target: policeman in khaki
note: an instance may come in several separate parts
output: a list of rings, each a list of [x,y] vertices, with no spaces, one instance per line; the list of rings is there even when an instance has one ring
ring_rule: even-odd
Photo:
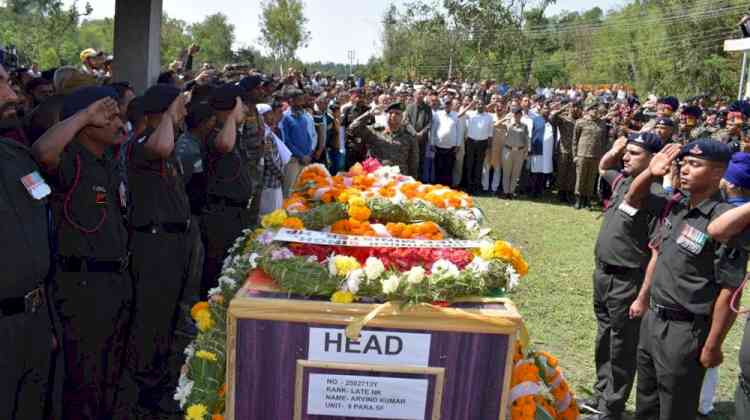
[[[559,110],[552,111],[550,117],[550,121],[554,129],[559,129],[559,145],[557,182],[559,193],[559,202],[567,203],[572,200],[576,182],[576,170],[573,151],[573,142],[576,122],[580,117],[580,108],[578,103],[573,102],[568,104]]]
[[[575,208],[580,209],[590,205],[590,200],[594,197],[598,163],[603,151],[608,132],[605,122],[600,119],[601,112],[599,102],[593,99],[586,104],[584,116],[576,122],[572,146],[572,151],[576,168],[576,176],[575,193],[576,197]]]
[[[701,386],[706,369],[718,366],[723,360],[722,344],[736,317],[730,306],[730,300],[745,276],[748,256],[744,248],[748,238],[743,238],[723,244],[709,235],[708,228],[710,223],[733,206],[724,201],[718,189],[731,155],[728,146],[709,139],[701,139],[683,146],[670,144],[652,158],[650,165],[634,181],[624,200],[631,206],[638,209],[651,200],[661,200],[661,214],[651,240],[654,251],[641,292],[636,301],[640,306],[649,305],[642,321],[638,351],[638,372],[636,417],[640,419],[679,420],[696,418]],[[687,196],[678,194],[669,199],[651,194],[650,187],[655,179],[666,175],[677,157],[682,162],[679,170],[680,188]]]

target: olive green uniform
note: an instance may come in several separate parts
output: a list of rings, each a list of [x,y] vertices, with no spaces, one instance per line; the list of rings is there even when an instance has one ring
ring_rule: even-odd
[[[342,125],[347,129],[345,145],[346,153],[345,157],[347,169],[357,163],[365,160],[368,152],[368,146],[359,135],[350,130],[353,122],[363,114],[369,111],[368,107],[348,104],[341,108],[342,121]],[[369,124],[374,123],[374,117],[367,118]]]
[[[594,310],[598,325],[595,349],[595,357],[597,380],[594,389],[599,408],[608,420],[620,420],[634,382],[636,370],[636,359],[640,320],[629,318],[629,308],[637,297],[645,275],[645,269],[652,254],[648,246],[649,235],[653,222],[659,215],[658,203],[638,209],[628,206],[624,198],[634,178],[621,176],[617,171],[606,171],[602,178],[613,187],[612,196],[604,213],[604,220],[595,246],[596,268],[593,276],[594,292]],[[662,195],[662,187],[655,182],[651,187],[652,194]]]
[[[391,165],[398,166],[402,174],[417,178],[417,174],[419,162],[419,149],[415,138],[403,125],[397,132],[390,132],[384,127],[367,127],[364,121],[361,120],[351,125],[351,129],[354,135],[361,138],[368,148],[369,154],[385,165]]]
[[[253,143],[263,138],[249,132],[247,128],[238,128],[236,141],[233,149],[228,153],[224,154],[217,150],[214,143],[221,127],[217,126],[207,142],[208,179],[207,196],[207,203],[201,219],[201,230],[205,238],[205,262],[201,293],[204,297],[210,288],[215,287],[222,267],[222,263],[228,250],[244,229],[252,228],[258,223],[250,209],[250,199],[254,197],[256,181],[251,178],[254,172],[250,168],[254,161],[256,154],[255,149],[260,145]]]
[[[727,129],[721,129],[716,132],[712,137],[713,139],[721,142],[730,146],[733,152],[740,152],[741,142],[740,136],[732,133]]]
[[[713,306],[721,288],[737,288],[745,275],[748,257],[744,249],[718,243],[706,234],[709,223],[732,206],[724,202],[718,193],[693,208],[689,207],[688,199],[683,197],[670,203],[667,214],[654,233],[653,241],[658,253],[652,281],[650,307],[642,321],[638,351],[638,373],[636,417],[640,419],[679,420],[696,418],[702,381],[706,371],[699,359],[710,329]]]
[[[603,154],[608,131],[606,124],[600,120],[594,120],[588,117],[585,117],[578,120],[575,125],[574,134],[572,145],[572,151],[576,161],[576,176],[575,195],[580,198],[585,199],[589,199],[593,197],[595,193],[595,183],[598,171],[599,160]]]
[[[55,304],[62,323],[66,376],[64,388],[64,419],[130,419],[133,400],[127,400],[128,392],[121,392],[120,383],[129,335],[129,324],[132,312],[133,284],[129,271],[128,238],[121,213],[119,191],[122,185],[122,179],[115,162],[106,155],[98,158],[75,140],[66,147],[60,158],[60,163],[54,178],[54,187],[61,197],[53,202],[59,250],[54,296]]]
[[[139,414],[141,418],[164,412],[178,412],[178,406],[172,397],[179,373],[179,363],[170,359],[177,358],[172,346],[178,317],[188,317],[186,313],[180,311],[179,306],[185,287],[192,248],[190,207],[177,161],[174,156],[164,160],[150,156],[145,147],[151,139],[151,134],[133,142],[129,153],[128,174],[132,203],[130,219],[132,226],[131,246],[133,257],[132,271],[135,285],[135,296],[131,346],[127,368],[130,378],[135,381],[139,390]]]
[[[558,168],[557,180],[558,188],[561,193],[573,193],[576,182],[576,166],[574,162],[573,147],[573,140],[575,132],[576,119],[567,114],[558,114],[551,117],[551,122],[553,126],[559,130],[559,152],[557,164]]]
[[[14,140],[0,139],[0,214],[2,218],[0,229],[3,240],[0,244],[0,266],[3,276],[0,286],[0,337],[3,341],[0,352],[0,418],[12,420],[41,419],[45,416],[45,404],[51,403],[45,399],[52,384],[49,380],[52,354],[52,331],[48,307],[41,292],[45,287],[45,282],[50,266],[50,253],[48,237],[48,221],[47,198],[34,199],[26,189],[21,179],[39,171],[28,149]]]

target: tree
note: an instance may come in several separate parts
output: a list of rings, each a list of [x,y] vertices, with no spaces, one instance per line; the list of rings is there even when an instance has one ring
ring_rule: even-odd
[[[310,37],[310,32],[305,29],[307,19],[304,14],[304,3],[300,0],[265,0],[261,6],[262,11],[260,16],[262,36],[260,40],[274,60],[286,64],[294,59],[297,49],[306,47]]]
[[[221,13],[207,16],[202,22],[196,23],[189,27],[189,31],[193,39],[201,48],[196,59],[203,62],[208,62],[219,67],[232,61],[234,56],[232,49],[235,37],[234,33],[235,27],[228,22],[227,16]]]
[[[161,47],[160,49],[162,65],[168,65],[173,61],[182,58],[186,50],[192,42],[192,37],[187,32],[188,26],[186,22],[178,19],[169,17],[166,13],[163,12],[160,36]]]

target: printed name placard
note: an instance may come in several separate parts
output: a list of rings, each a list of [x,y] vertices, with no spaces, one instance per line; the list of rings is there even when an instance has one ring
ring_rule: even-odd
[[[412,379],[389,377],[319,374],[310,374],[309,379],[307,409],[307,413],[311,415],[324,415],[340,417],[382,418],[389,419],[424,419],[427,401],[428,379]]]
[[[421,366],[428,366],[430,352],[431,334],[426,334],[363,330],[358,341],[353,341],[346,336],[344,329],[322,328],[309,328],[309,337],[308,360],[315,361],[372,364],[389,364]]]
[[[293,230],[282,228],[274,236],[274,241],[337,246],[364,247],[405,248],[478,248],[482,246],[483,241],[459,240],[450,239],[441,241],[429,240],[403,239],[389,237],[379,237],[359,236],[335,234],[317,231],[305,230]]]

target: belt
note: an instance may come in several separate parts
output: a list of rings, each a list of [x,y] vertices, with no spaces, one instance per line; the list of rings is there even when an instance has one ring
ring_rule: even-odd
[[[503,145],[503,147],[512,150],[521,151],[527,148],[526,146],[518,146],[516,147],[507,145]]]
[[[19,297],[0,299],[0,317],[6,317],[24,313],[34,313],[41,307],[45,305],[46,302],[44,290],[40,287],[29,292],[23,296]]]
[[[248,201],[238,201],[230,199],[225,197],[221,197],[213,195],[209,195],[208,200],[209,204],[216,205],[221,205],[229,207],[234,207],[246,209],[248,206]]]
[[[119,259],[109,260],[105,260],[83,257],[66,257],[62,256],[58,257],[58,262],[61,272],[86,272],[109,273],[124,273],[130,265],[130,254]]]
[[[688,322],[692,322],[697,319],[707,318],[705,317],[707,316],[695,314],[683,309],[677,309],[668,307],[651,301],[649,307],[660,319],[671,321]]]
[[[610,275],[623,275],[638,269],[634,268],[612,265],[599,261],[599,265],[601,269],[605,274]]]
[[[162,224],[154,223],[138,227],[134,227],[135,231],[143,233],[158,234],[158,233],[181,234],[187,233],[189,230],[191,225],[191,221],[189,218],[186,222],[178,223],[160,223]]]

